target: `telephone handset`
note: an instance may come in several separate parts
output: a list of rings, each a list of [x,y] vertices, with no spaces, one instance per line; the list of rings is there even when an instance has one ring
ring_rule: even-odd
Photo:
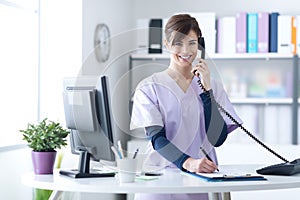
[[[256,137],[249,131],[240,123],[218,103],[215,99],[210,96],[210,94],[205,88],[202,84],[201,81],[200,76],[198,81],[198,83],[200,87],[211,99],[212,103],[215,103],[218,108],[233,122],[241,129],[250,137],[270,152],[276,156],[280,159],[284,161],[284,163],[277,164],[269,166],[256,170],[257,173],[265,175],[291,175],[295,174],[300,173],[300,158],[290,162],[270,148]],[[198,48],[201,52],[201,58],[205,60],[205,53],[204,38],[202,37],[200,38],[199,39],[199,46]],[[192,72],[195,73],[196,71]]]
[[[198,50],[202,51],[201,52],[201,58],[204,59],[205,59],[205,42],[204,37],[199,37],[198,42]]]

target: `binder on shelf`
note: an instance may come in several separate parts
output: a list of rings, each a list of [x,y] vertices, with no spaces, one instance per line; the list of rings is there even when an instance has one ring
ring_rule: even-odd
[[[138,19],[136,25],[137,29],[136,34],[137,32],[137,37],[136,39],[137,43],[138,53],[148,53],[149,36],[149,19],[147,18],[140,18],[142,19]]]
[[[278,19],[279,13],[277,12],[273,12],[269,14],[269,52],[276,52],[279,50],[277,49],[278,43]]]
[[[245,53],[247,52],[246,48],[247,40],[247,13],[245,12],[239,12],[241,13],[237,13],[236,18],[236,52],[239,53]]]
[[[229,16],[231,17],[222,17],[218,19],[217,24],[218,24],[217,29],[217,52],[220,53],[235,53],[236,51],[236,18],[233,16]]]
[[[292,46],[291,42],[292,30],[292,16],[290,15],[279,15],[278,18],[278,53],[292,53]]]
[[[247,52],[250,53],[256,53],[258,49],[257,50],[258,38],[258,14],[256,13],[248,13],[247,16]]]
[[[162,19],[150,19],[149,26],[149,49],[148,53],[162,53]]]
[[[300,15],[297,15],[296,18],[296,24],[297,28],[296,33],[296,45],[297,43],[296,50],[297,54],[299,54],[300,52]]]
[[[262,12],[258,13],[258,52],[263,53],[265,53],[269,51],[269,14],[266,12]]]
[[[194,176],[209,182],[217,182],[236,181],[263,181],[267,180],[266,178],[260,175],[244,174],[231,174],[215,172],[213,173],[194,173],[186,171],[187,172],[182,172],[188,175]]]
[[[297,38],[296,31],[297,33],[296,17],[294,16],[292,16],[291,29],[291,39],[292,51],[293,55],[296,55],[297,53],[297,45],[296,36]]]

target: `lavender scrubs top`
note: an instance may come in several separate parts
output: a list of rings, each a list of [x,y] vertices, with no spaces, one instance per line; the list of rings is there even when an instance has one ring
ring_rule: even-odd
[[[166,71],[162,71],[151,76],[143,80],[137,87],[135,92],[130,128],[132,129],[139,128],[143,128],[151,126],[158,126],[165,127],[166,135],[167,139],[183,152],[194,158],[200,158],[204,156],[199,147],[205,148],[212,160],[217,164],[217,159],[215,149],[209,142],[206,135],[203,104],[199,94],[203,93],[197,82],[198,78],[194,77],[188,89],[184,92],[178,85],[175,80],[170,77]],[[241,124],[241,120],[237,115],[222,85],[216,81],[212,80],[211,84],[215,100],[220,104]],[[177,167],[167,160],[154,150],[150,141],[147,148],[145,163],[144,166],[171,167]],[[151,199],[150,197],[157,199],[176,199],[174,195],[150,195],[145,194],[143,198],[135,198],[138,199]],[[222,116],[227,125],[228,133],[232,131],[237,127],[225,114],[221,113]],[[178,195],[182,197],[187,195]],[[192,198],[187,196],[188,200]]]

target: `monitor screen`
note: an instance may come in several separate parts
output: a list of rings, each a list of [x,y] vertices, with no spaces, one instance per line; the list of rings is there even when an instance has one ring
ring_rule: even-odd
[[[97,78],[93,77],[86,77],[66,79],[64,81],[64,87],[63,96],[66,125],[70,130],[70,140],[71,150],[73,154],[80,154],[78,169],[70,170],[60,170],[60,174],[70,176],[75,178],[94,177],[103,177],[114,176],[114,173],[101,173],[90,171],[90,159],[97,161],[103,160],[108,161],[114,161],[115,159],[111,147],[114,141],[110,105],[110,100],[107,76],[101,76]]]

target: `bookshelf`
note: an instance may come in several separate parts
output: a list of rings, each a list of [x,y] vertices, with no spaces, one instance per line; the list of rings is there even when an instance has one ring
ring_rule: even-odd
[[[292,54],[288,54],[268,53],[233,53],[231,54],[227,53],[223,54],[219,53],[212,53],[214,54],[209,54],[209,57],[213,59],[245,59],[249,58],[254,59],[266,59],[266,60],[274,58],[282,58],[291,59],[294,57]],[[130,55],[131,59],[136,60],[154,60],[165,59],[169,59],[169,55],[167,54],[147,54],[135,53],[137,54],[132,54]]]
[[[271,53],[244,53],[222,54],[215,53],[217,54],[209,54],[207,58],[208,65],[215,64],[224,78],[222,81],[227,89],[233,83],[224,79],[231,76],[233,72],[237,77],[242,76],[247,79],[253,79],[252,82],[256,82],[256,76],[267,76],[272,73],[279,74],[281,80],[284,80],[282,93],[272,91],[268,93],[256,96],[247,92],[247,94],[239,95],[229,95],[231,101],[236,107],[247,106],[256,106],[258,114],[268,114],[261,110],[267,106],[276,106],[289,107],[291,115],[291,132],[289,141],[293,144],[298,144],[298,109],[300,101],[299,96],[299,59],[298,55]],[[139,81],[157,71],[162,70],[168,66],[169,58],[169,54],[144,54],[137,53],[129,55],[130,86],[131,95]],[[249,92],[249,88],[251,80],[246,83]],[[258,132],[262,132],[267,131],[263,128],[258,130]],[[262,119],[260,123],[265,123]],[[257,127],[264,126],[260,124]],[[262,82],[264,80],[258,80]]]

